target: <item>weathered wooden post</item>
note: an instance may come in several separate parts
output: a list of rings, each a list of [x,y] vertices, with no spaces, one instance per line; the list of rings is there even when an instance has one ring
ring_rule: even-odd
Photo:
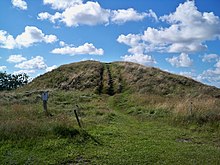
[[[192,110],[193,102],[191,100],[190,105],[189,111],[191,117],[192,115]]]
[[[82,127],[78,116],[77,114],[77,110],[79,110],[78,104],[77,106],[76,104],[76,109],[74,109],[74,113],[78,124],[80,128]]]
[[[47,116],[49,115],[47,108],[47,103],[49,96],[48,91],[44,91],[42,94],[43,107],[44,111]]]

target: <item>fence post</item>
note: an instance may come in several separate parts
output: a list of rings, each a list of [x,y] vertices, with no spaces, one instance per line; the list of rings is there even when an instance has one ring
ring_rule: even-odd
[[[191,100],[190,105],[189,111],[191,117],[192,115],[192,108],[193,102]]]
[[[48,112],[47,106],[48,96],[49,98],[48,91],[46,91],[42,93],[42,94],[43,108],[45,113],[47,116],[50,115]]]
[[[80,128],[82,127],[78,116],[77,114],[77,110],[75,109],[74,108],[74,113],[78,124]],[[77,109],[78,109],[78,105],[76,105]]]

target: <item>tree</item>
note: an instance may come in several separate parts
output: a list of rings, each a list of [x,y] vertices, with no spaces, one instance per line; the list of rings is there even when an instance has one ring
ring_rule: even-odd
[[[21,74],[13,75],[15,74],[8,74],[5,72],[0,72],[0,91],[5,90],[10,90],[15,89],[24,85],[28,83],[28,79],[30,77],[26,74],[25,73]]]

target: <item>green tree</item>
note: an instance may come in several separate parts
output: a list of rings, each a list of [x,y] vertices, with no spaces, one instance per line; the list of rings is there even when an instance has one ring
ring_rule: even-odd
[[[5,90],[10,90],[15,89],[24,85],[28,83],[28,79],[30,77],[26,74],[25,73],[21,74],[13,75],[15,74],[8,74],[5,72],[0,72],[0,91]]]

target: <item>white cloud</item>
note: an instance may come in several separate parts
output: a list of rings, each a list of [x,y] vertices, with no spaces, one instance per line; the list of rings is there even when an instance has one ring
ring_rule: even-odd
[[[101,7],[98,2],[94,2],[88,1],[87,3],[83,4],[76,5],[66,9],[62,14],[62,19],[61,21],[65,23],[68,26],[72,26],[87,25],[91,25],[89,26],[100,24],[107,24],[109,21],[110,11],[102,8]]]
[[[38,14],[38,19],[43,20],[48,20],[53,23],[60,22],[64,22],[67,26],[71,27],[75,27],[81,25],[87,25],[91,26],[99,24],[103,24],[108,25],[111,21],[111,23],[122,24],[129,21],[140,21],[147,17],[154,18],[157,22],[158,20],[157,14],[150,10],[147,12],[138,13],[137,11],[132,8],[115,10],[107,9],[102,8],[98,2],[88,1],[86,3],[82,3],[82,0],[65,0],[61,1],[51,0],[44,0],[44,4],[49,4],[51,5],[53,9],[62,10],[61,12],[57,12],[53,15],[48,13],[49,12],[43,12]]]
[[[6,32],[7,31],[0,30],[0,47],[3,48],[11,49],[25,47],[29,47],[36,43],[40,42],[51,43],[55,42],[58,40],[56,36],[54,35],[45,35],[41,30],[36,27],[32,26],[27,26],[26,25],[25,30],[22,34],[19,35],[15,38],[11,35]]]
[[[23,0],[11,0],[13,6],[18,8],[22,10],[27,10],[27,3]]]
[[[104,50],[100,48],[98,50],[93,44],[89,43],[85,43],[85,44],[78,47],[74,47],[66,45],[65,47],[61,48],[57,48],[51,51],[51,53],[58,54],[76,55],[83,54],[98,55],[102,55],[104,54]]]
[[[53,9],[63,10],[70,7],[80,4],[82,4],[82,0],[43,0],[43,3],[46,4],[51,5]]]
[[[206,12],[200,12],[195,5],[195,1],[187,1],[184,3],[179,5],[174,13],[160,17],[160,21],[161,20],[168,23],[168,27],[163,28],[163,27],[156,29],[157,28],[148,27],[144,32],[144,34],[128,34],[127,36],[119,35],[118,42],[122,38],[120,37],[129,38],[129,41],[135,40],[135,43],[121,42],[126,44],[133,48],[140,44],[144,46],[145,52],[152,52],[154,51],[159,52],[182,53],[191,53],[201,51],[203,51],[207,49],[206,41],[215,40],[220,38],[220,21],[219,17],[214,15],[211,11],[210,13]]]
[[[119,43],[123,43],[127,45],[132,47],[138,45],[140,40],[141,40],[141,35],[129,34],[126,36],[122,34],[123,35],[120,35],[117,39],[117,40]]]
[[[148,13],[147,12],[147,17],[151,17],[152,18],[157,22],[159,21],[157,16],[155,12],[154,11],[150,9]]]
[[[121,24],[129,21],[139,21],[144,19],[147,15],[147,13],[139,13],[135,10],[132,8],[128,8],[130,9],[126,9],[114,10],[110,13],[112,13],[111,17],[111,21],[117,24]]]
[[[26,60],[26,58],[21,55],[10,55],[8,59],[7,60],[8,62],[13,63],[18,63]]]
[[[7,69],[7,67],[5,66],[0,66],[0,71],[3,71]]]
[[[151,65],[156,63],[156,62],[152,57],[152,56],[141,54],[136,54],[132,55],[127,55],[120,57],[125,61],[133,62],[145,65]]]
[[[47,67],[46,63],[45,62],[43,57],[41,56],[37,56],[35,57],[30,60],[25,61],[21,63],[15,65],[16,68],[18,68],[26,70],[40,69],[43,70],[41,69],[46,69]]]
[[[218,82],[220,85],[220,58],[214,66],[214,69],[207,69],[209,70],[202,72],[204,73],[200,75],[203,80],[206,80],[211,83],[214,82]]]
[[[45,35],[43,39],[44,42],[47,43],[53,43],[57,41],[58,40],[56,36],[54,35]]]
[[[47,12],[41,12],[40,14],[39,12],[37,19],[42,20],[44,20],[49,19],[49,21],[52,16],[52,15]],[[54,21],[52,18],[53,21],[50,21],[54,23]]]
[[[183,76],[195,79],[195,75],[196,77],[195,73],[191,72],[180,72],[179,74]]]
[[[46,68],[46,72],[49,72],[57,68],[57,65],[54,65]]]
[[[125,61],[127,61],[139,63],[145,65],[149,65],[156,64],[156,60],[151,56],[149,55],[145,55],[145,53],[146,45],[143,43],[139,43],[140,39],[141,39],[141,35],[129,34],[127,36],[123,35],[120,35],[117,40],[119,43],[123,43],[131,47],[128,51],[130,54],[131,55],[127,55],[120,57]]]
[[[35,70],[17,70],[19,71],[14,71],[13,73],[14,75],[23,74],[24,73],[28,75],[32,74],[36,72]]]
[[[18,74],[25,73],[29,75],[35,73],[36,73],[37,70],[45,70],[47,72],[52,71],[52,70],[57,68],[57,66],[55,65],[48,67],[46,63],[45,62],[44,58],[41,56],[35,56],[37,57],[32,57],[32,59],[28,60],[26,60],[15,65],[15,68],[19,68],[21,70],[16,71],[15,70],[13,74]]]
[[[188,67],[192,66],[193,62],[193,60],[189,58],[188,54],[184,53],[181,53],[180,56],[176,57],[175,56],[171,58],[166,58],[166,59],[172,66],[179,67]]]
[[[67,45],[64,41],[60,41],[59,44],[62,48],[63,47]]]
[[[58,12],[57,12],[53,15],[52,15],[47,12],[41,12],[43,13],[39,13],[37,19],[42,20],[48,20],[53,23],[57,22],[55,21],[61,19],[62,18],[62,14]]]
[[[41,42],[51,43],[57,41],[57,37],[54,35],[45,35],[41,30],[36,27],[32,26],[26,26],[25,29],[25,31],[21,34],[16,37],[16,41],[19,46],[29,47],[30,46],[34,44],[34,43]]]
[[[197,79],[200,81],[206,82],[213,85],[220,87],[220,60],[215,64],[214,68],[215,67],[214,69],[210,69],[203,71],[203,73],[197,76]]]
[[[204,55],[202,59],[203,62],[210,62],[218,60],[220,57],[216,54],[206,54],[208,55]]]
[[[7,33],[6,31],[0,30],[0,48],[12,49],[16,47],[17,45],[17,44],[13,36]]]
[[[94,61],[100,61],[93,58],[88,58],[90,59],[86,58],[84,58],[79,61],[89,61],[87,60]]]

